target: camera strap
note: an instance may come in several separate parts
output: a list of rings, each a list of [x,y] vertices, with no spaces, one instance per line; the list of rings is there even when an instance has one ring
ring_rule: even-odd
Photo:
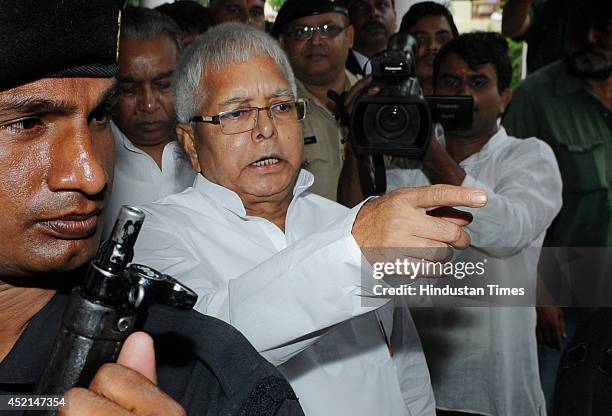
[[[384,157],[381,155],[375,155],[371,156],[367,155],[358,155],[357,157],[358,171],[360,183],[364,198],[376,195],[383,195],[386,191],[386,171],[384,161]]]

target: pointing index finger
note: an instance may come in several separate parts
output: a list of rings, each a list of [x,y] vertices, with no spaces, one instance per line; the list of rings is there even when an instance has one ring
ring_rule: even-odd
[[[464,207],[479,208],[485,206],[488,200],[487,192],[474,188],[439,184],[433,186],[417,188],[407,189],[406,196],[414,207],[428,210],[434,208],[446,206],[451,207],[455,207],[460,206]]]

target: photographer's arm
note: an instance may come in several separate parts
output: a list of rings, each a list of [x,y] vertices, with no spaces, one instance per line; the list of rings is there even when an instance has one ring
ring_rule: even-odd
[[[348,127],[344,127],[344,136],[347,142],[345,149],[345,160],[339,178],[337,193],[337,202],[350,208],[355,206],[365,198],[361,184],[358,165],[359,162],[358,157],[351,143],[350,133]],[[353,86],[345,99],[344,105],[348,113],[351,114],[354,101],[372,81],[371,77],[367,77],[362,79]],[[375,95],[381,90],[377,87],[371,87],[366,94],[370,95]],[[370,158],[364,156],[369,164]]]
[[[449,154],[441,143],[437,140],[435,133],[435,129],[432,129],[432,138],[428,149],[422,160],[424,171],[432,184],[449,184],[459,186],[463,183],[465,177],[465,173]]]
[[[490,201],[486,208],[473,212],[475,221],[468,227],[472,240],[472,245],[484,249],[494,255],[503,257],[515,254],[533,242],[535,238],[547,229],[559,211],[562,203],[561,194],[562,184],[558,166],[552,149],[540,140],[534,138],[523,140],[513,152],[497,165],[498,177],[495,183],[487,185],[475,177],[467,174],[463,186],[478,186],[487,190],[490,196]]]
[[[350,208],[354,207],[359,203],[364,200],[364,195],[361,186],[358,167],[358,160],[357,156],[349,145],[346,150],[344,164],[343,164],[339,179],[337,193],[337,202]]]

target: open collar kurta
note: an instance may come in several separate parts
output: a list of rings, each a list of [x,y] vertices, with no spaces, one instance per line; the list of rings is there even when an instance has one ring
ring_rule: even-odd
[[[192,185],[196,174],[181,146],[177,140],[173,140],[166,145],[163,151],[161,170],[152,157],[134,145],[129,139],[116,125],[111,123],[112,130],[115,141],[115,161],[113,187],[105,212],[104,236],[109,236],[121,205],[139,205],[151,202],[171,194],[179,192]]]
[[[200,296],[196,309],[222,319],[237,327],[268,360],[278,366],[294,388],[307,415],[363,416],[380,415],[435,415],[434,402],[427,368],[413,323],[407,310],[396,308],[384,299],[373,299],[364,307],[361,296],[361,253],[350,231],[360,206],[352,210],[307,191],[313,180],[312,174],[302,169],[295,185],[293,199],[288,209],[284,232],[264,218],[248,216],[238,195],[198,175],[193,188],[143,207],[148,214],[135,249],[135,262],[147,264],[177,278],[194,289]],[[381,326],[385,328],[389,342],[393,342],[393,357],[389,351]]]

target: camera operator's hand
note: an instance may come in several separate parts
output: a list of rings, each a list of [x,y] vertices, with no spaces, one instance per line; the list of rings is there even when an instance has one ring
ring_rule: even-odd
[[[371,77],[366,77],[354,84],[348,92],[341,95],[332,90],[327,91],[327,95],[330,100],[326,103],[326,107],[342,122],[342,125],[345,130],[344,137],[347,137],[348,133],[348,118],[351,114],[354,100],[357,96],[362,94],[364,89],[370,84],[372,80]],[[374,95],[380,92],[380,87],[373,87],[368,90],[367,95]],[[342,110],[338,108],[337,102],[341,101]],[[341,114],[343,110],[346,111],[346,119],[343,118],[343,114]]]
[[[432,184],[440,184],[461,185],[465,177],[465,173],[458,164],[447,151],[438,139],[436,131],[436,125],[432,129],[432,135],[430,144],[422,160],[423,164],[423,168],[427,176]]]
[[[355,83],[349,91],[345,99],[345,106],[350,115],[352,112],[352,108],[356,97],[362,94],[363,90],[371,84],[372,78],[371,76],[368,76]],[[380,88],[375,86],[367,90],[367,95],[375,95],[380,92]]]
[[[337,197],[338,202],[348,207],[352,207],[363,201],[364,197],[359,178],[357,156],[352,146],[349,136],[349,130],[347,126],[343,126],[343,135],[345,139],[344,150],[344,161],[340,175],[338,184]],[[357,97],[362,94],[364,89],[368,87],[372,81],[372,77],[365,77],[357,82],[349,91],[344,100],[344,106],[349,115],[351,114],[354,102]],[[380,87],[373,87],[368,90],[367,95],[374,95],[380,92]],[[364,163],[369,163],[369,157],[364,159]],[[334,110],[330,109],[333,113]]]
[[[471,221],[471,215],[455,210],[440,210],[441,207],[451,207],[460,206],[478,208],[487,204],[487,195],[482,191],[472,188],[443,185],[436,185],[428,187],[398,189],[366,203],[359,212],[352,229],[353,237],[361,249],[368,248],[404,248],[405,256],[434,261],[439,261],[447,257],[450,247],[462,249],[470,245],[470,237],[463,228]],[[431,210],[438,210],[438,215],[432,215]],[[424,247],[433,249],[424,253]],[[368,258],[370,262],[379,260]]]
[[[563,313],[560,307],[556,306],[542,306],[536,307],[537,317],[536,335],[538,343],[558,350],[562,350],[563,341],[566,337]]]
[[[123,346],[116,364],[104,364],[97,372],[88,389],[80,388],[73,388],[66,393],[67,407],[60,408],[59,415],[64,416],[125,416],[129,415],[166,416],[183,416],[187,414],[181,406],[156,386],[157,382],[153,341],[150,336],[142,332],[136,332],[128,337]]]

